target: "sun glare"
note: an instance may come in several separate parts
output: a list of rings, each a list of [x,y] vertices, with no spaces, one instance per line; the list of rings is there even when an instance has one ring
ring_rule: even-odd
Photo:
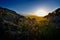
[[[36,13],[37,16],[44,16],[48,15],[48,12],[45,10],[39,9],[41,10],[37,10]]]

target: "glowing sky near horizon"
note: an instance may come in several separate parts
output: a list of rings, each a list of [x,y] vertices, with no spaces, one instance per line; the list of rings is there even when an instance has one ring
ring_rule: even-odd
[[[39,11],[41,9],[39,8],[46,10],[47,12],[47,13],[52,11],[56,9],[56,8],[60,8],[60,0],[0,0],[0,6],[13,10],[20,14],[26,15],[27,14],[34,14],[38,8]]]

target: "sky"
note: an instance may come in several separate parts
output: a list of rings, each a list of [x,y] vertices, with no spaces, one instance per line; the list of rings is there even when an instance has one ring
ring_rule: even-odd
[[[24,15],[28,14],[32,14],[38,9],[44,9],[48,11],[49,12],[50,12],[58,8],[60,8],[60,0],[0,0],[0,6],[6,8],[13,10],[22,15],[23,14]]]

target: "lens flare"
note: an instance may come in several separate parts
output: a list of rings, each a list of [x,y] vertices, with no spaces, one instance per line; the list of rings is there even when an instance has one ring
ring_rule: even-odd
[[[35,12],[37,16],[44,16],[48,15],[48,12],[45,10],[39,9],[41,10],[38,10]]]

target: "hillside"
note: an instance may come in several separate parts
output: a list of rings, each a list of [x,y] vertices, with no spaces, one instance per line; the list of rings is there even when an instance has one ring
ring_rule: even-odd
[[[52,21],[52,22],[60,24],[60,8],[59,8],[55,10],[51,13],[50,13],[46,16],[44,17],[46,18]]]
[[[19,24],[21,20],[20,19],[22,19],[22,22],[24,19],[27,19],[23,16],[18,14],[18,13],[16,13],[16,12],[6,8],[2,8],[2,7],[0,7],[0,40],[17,40],[18,38],[17,39],[15,38],[16,36],[15,35],[17,35],[17,33],[20,34],[20,31],[19,30],[22,30],[20,29],[21,27]],[[23,22],[22,23],[23,23]]]
[[[24,16],[18,14],[14,11],[10,10],[9,9],[0,7],[0,18],[2,18],[4,20],[11,22],[15,24],[17,24],[19,20],[19,18],[24,18]]]

